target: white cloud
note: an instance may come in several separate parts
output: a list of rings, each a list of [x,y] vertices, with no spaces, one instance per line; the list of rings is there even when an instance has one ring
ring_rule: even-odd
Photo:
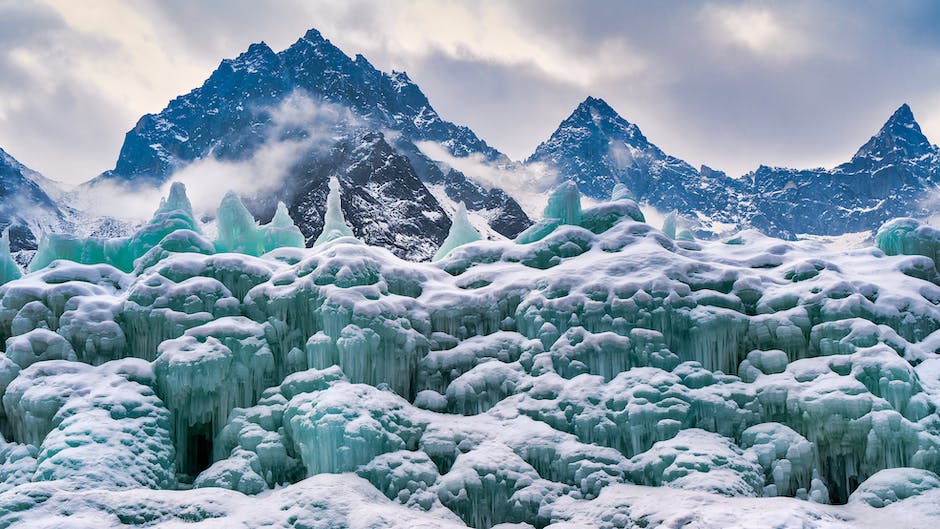
[[[102,45],[92,48],[84,47],[68,50],[67,56],[47,66],[51,68],[66,68],[75,76],[93,84],[112,100],[128,108],[148,108],[155,112],[162,108],[167,100],[167,95],[192,89],[191,80],[204,78],[208,72],[203,71],[185,54],[174,54],[170,43],[162,39],[152,22],[130,4],[116,0],[98,0],[88,3],[65,0],[42,0],[59,14],[70,29],[87,38],[100,41]]]
[[[498,187],[502,189],[518,202],[525,212],[532,218],[541,218],[551,190],[557,181],[557,174],[541,163],[527,164],[495,165],[483,159],[481,155],[473,155],[466,157],[454,157],[439,143],[426,141],[415,144],[423,153],[433,160],[459,171],[487,189]]]
[[[84,196],[79,196],[77,206],[82,207],[92,205],[96,213],[124,219],[146,220],[158,205],[160,198],[167,195],[172,184],[177,181],[184,184],[196,214],[212,217],[225,194],[231,190],[242,196],[264,196],[282,188],[285,178],[303,156],[329,148],[337,139],[333,133],[338,127],[356,124],[356,119],[348,109],[334,105],[317,103],[303,94],[294,93],[270,113],[273,125],[267,141],[246,160],[236,161],[219,160],[210,154],[181,168],[158,190],[131,191],[109,182],[99,184]]]
[[[511,3],[490,1],[477,3],[419,0],[412,2],[319,2],[309,9],[323,24],[319,29],[337,40],[369,55],[383,55],[401,64],[411,63],[434,54],[441,54],[455,60],[471,62],[489,62],[513,66],[533,65],[551,79],[587,88],[594,83],[639,75],[646,70],[647,62],[644,56],[621,35],[611,35],[585,50],[578,39],[566,39],[561,35],[541,31]],[[370,12],[358,29],[347,26],[348,20],[364,12]]]
[[[703,7],[702,16],[704,23],[708,25],[714,38],[719,42],[742,48],[756,55],[768,58],[787,60],[808,56],[815,50],[809,37],[803,33],[794,21],[787,20],[779,13],[764,5],[722,5],[710,4]]]

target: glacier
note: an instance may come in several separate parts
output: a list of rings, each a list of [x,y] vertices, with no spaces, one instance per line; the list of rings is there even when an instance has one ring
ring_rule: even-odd
[[[414,263],[357,239],[343,218],[337,184],[330,185],[323,234],[310,249],[282,205],[268,225],[258,225],[235,194],[226,195],[218,209],[218,235],[211,241],[194,215],[183,185],[175,184],[150,221],[129,237],[113,239],[47,235],[28,274],[3,265],[0,305],[0,528],[233,527],[334,528],[340,527],[611,528],[638,527],[936,527],[940,522],[940,282],[937,230],[910,218],[884,225],[873,247],[837,251],[810,241],[782,241],[748,229],[721,240],[693,240],[673,218],[661,231],[649,225],[627,189],[618,186],[608,200],[584,208],[576,185],[563,183],[551,196],[543,219],[513,240],[481,241],[461,210],[434,263]],[[9,250],[0,239],[0,262],[9,261]]]

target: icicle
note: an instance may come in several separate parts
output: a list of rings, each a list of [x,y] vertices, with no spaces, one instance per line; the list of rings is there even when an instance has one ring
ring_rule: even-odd
[[[482,238],[479,232],[470,223],[464,203],[460,202],[455,213],[449,233],[432,260],[437,261],[441,259],[456,247],[476,241]]]

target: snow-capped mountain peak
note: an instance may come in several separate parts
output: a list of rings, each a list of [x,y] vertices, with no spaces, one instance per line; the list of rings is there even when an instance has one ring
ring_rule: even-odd
[[[477,156],[494,163],[509,159],[488,145],[469,129],[443,120],[422,91],[404,72],[387,73],[377,70],[363,55],[348,56],[314,28],[282,52],[276,52],[263,42],[253,44],[236,58],[223,60],[202,86],[171,101],[161,113],[144,116],[127,135],[116,166],[85,187],[92,190],[100,179],[124,185],[157,187],[164,184],[174,173],[194,162],[208,158],[235,163],[251,159],[266,146],[282,141],[322,138],[324,150],[341,138],[358,142],[366,131],[387,131],[391,148],[406,156],[410,169],[400,167],[386,174],[401,177],[415,171],[423,182],[444,185],[451,199],[479,206],[496,230],[511,238],[530,223],[514,200],[504,194],[488,194],[483,204],[473,198],[484,193],[461,175],[466,182],[446,181],[412,142],[431,141],[444,146],[454,157]],[[446,222],[441,236],[428,224],[415,231],[430,235],[420,244],[411,244],[409,249],[422,248],[421,255],[403,250],[402,255],[416,257],[433,255],[436,245],[446,234]],[[328,124],[302,117],[307,110],[320,117],[319,109],[338,110],[339,117]],[[290,207],[298,189],[280,189],[281,197]],[[247,203],[270,202],[270,197],[248,197]],[[305,100],[300,111],[289,105],[298,97]],[[287,174],[284,181],[297,186],[296,174]],[[376,235],[371,242],[393,238],[391,233]],[[394,195],[387,188],[375,189],[386,198]],[[292,172],[308,161],[294,160]],[[315,226],[312,222],[298,221],[302,228]],[[253,212],[264,218],[268,209]],[[393,249],[403,249],[405,245],[394,242]],[[414,207],[426,211],[425,203]],[[436,215],[440,205],[432,206]]]
[[[893,156],[906,160],[914,161],[935,154],[937,149],[925,136],[915,118],[909,105],[905,103],[894,112],[877,134],[861,147],[853,157],[853,162],[863,159],[878,161],[884,160]]]
[[[617,183],[625,185],[638,200],[648,203],[664,211],[678,210],[683,213],[698,218],[711,218],[723,223],[736,221],[729,206],[734,200],[734,190],[739,185],[736,181],[719,172],[710,173],[713,177],[706,179],[693,167],[684,161],[668,155],[647,139],[638,126],[623,118],[602,98],[588,97],[563,121],[549,139],[539,145],[526,163],[543,163],[555,169],[560,179],[574,181],[581,192],[595,199],[607,199]]]
[[[600,98],[588,97],[577,108],[569,118],[569,125],[578,125],[592,127],[610,136],[621,136],[631,144],[646,146],[650,144],[636,125],[629,122],[617,113],[607,102]]]

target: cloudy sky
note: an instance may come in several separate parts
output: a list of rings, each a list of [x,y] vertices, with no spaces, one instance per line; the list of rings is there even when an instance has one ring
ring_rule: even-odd
[[[170,99],[200,85],[222,58],[233,57],[260,39],[279,51],[287,46],[315,26],[348,54],[362,53],[381,69],[407,70],[444,118],[466,125],[516,160],[526,157],[586,95],[602,97],[667,152],[697,165],[704,163],[736,175],[752,170],[760,163],[797,167],[831,166],[847,159],[902,102],[909,102],[928,137],[940,142],[940,2],[930,1],[729,2],[501,1],[281,1],[97,0],[0,0],[0,146],[29,166],[59,180],[78,183],[112,167],[125,134],[142,114],[161,110]]]

